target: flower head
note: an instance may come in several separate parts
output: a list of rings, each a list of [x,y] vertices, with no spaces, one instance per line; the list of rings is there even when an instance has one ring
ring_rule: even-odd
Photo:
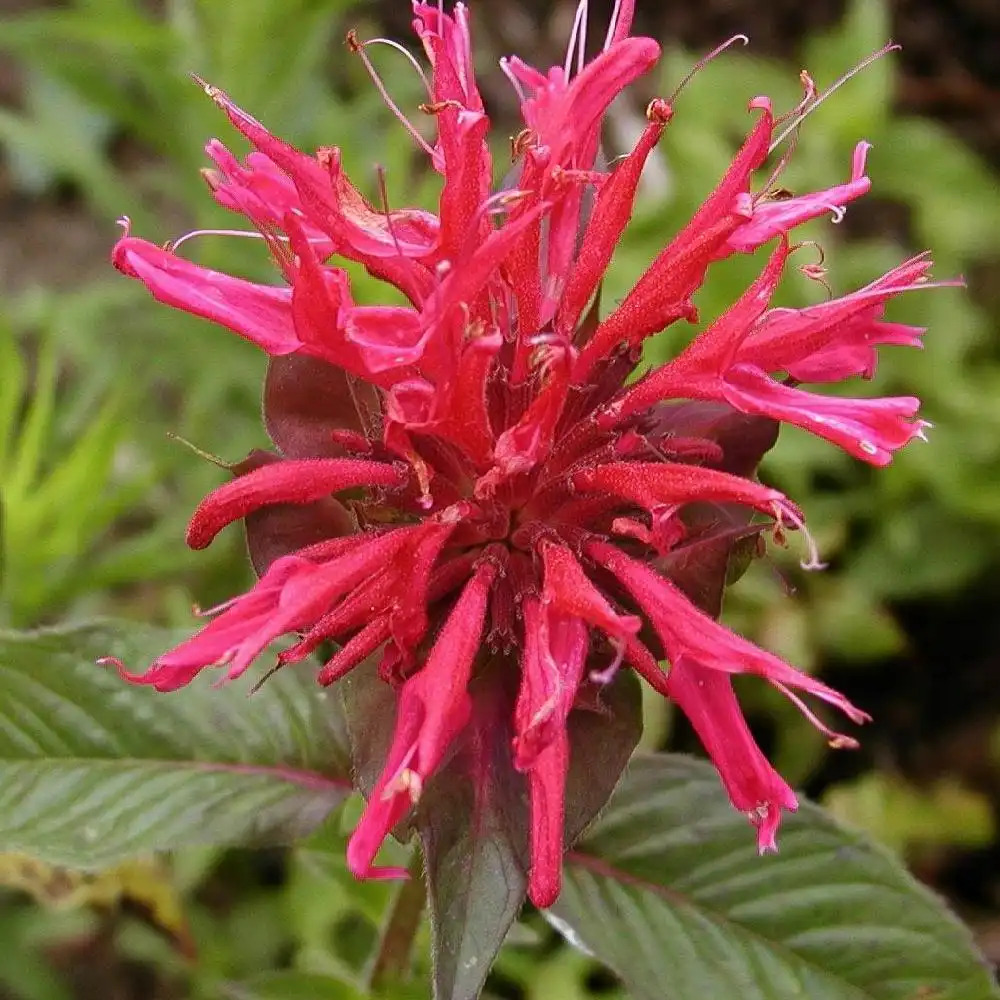
[[[247,218],[269,247],[283,280],[264,285],[197,266],[176,253],[127,234],[114,246],[113,263],[159,300],[229,328],[270,354],[264,413],[277,453],[255,453],[198,506],[187,533],[190,546],[203,548],[229,523],[245,519],[259,583],[221,608],[206,627],[130,680],[173,691],[206,667],[236,678],[275,638],[291,637],[278,662],[297,663],[329,640],[337,645],[318,676],[327,685],[376,654],[382,679],[397,691],[396,728],[386,765],[348,848],[349,865],[360,876],[398,873],[372,868],[379,844],[416,801],[461,736],[470,716],[469,685],[485,658],[502,659],[519,690],[511,709],[514,765],[525,777],[531,810],[529,894],[538,905],[549,905],[559,892],[569,746],[566,719],[623,668],[632,668],[685,711],[716,765],[732,801],[756,825],[760,850],[773,849],[782,811],[796,808],[796,797],[756,746],[733,693],[732,675],[754,673],[785,694],[839,746],[854,742],[827,729],[796,692],[812,695],[861,723],[867,717],[837,693],[715,622],[729,558],[737,546],[805,527],[793,501],[754,476],[782,421],[807,429],[873,465],[883,465],[923,428],[913,397],[851,399],[813,393],[800,384],[873,375],[878,344],[918,344],[921,331],[882,319],[888,301],[927,282],[928,258],[919,256],[856,292],[802,309],[776,308],[771,298],[793,252],[793,228],[865,194],[867,143],[858,145],[847,183],[789,199],[753,185],[772,145],[777,121],[767,98],[751,100],[749,134],[710,196],[617,305],[600,314],[600,283],[631,215],[642,168],[667,130],[674,109],[654,99],[636,146],[607,170],[596,166],[601,121],[612,99],[656,62],[660,49],[652,39],[629,37],[632,3],[618,3],[603,51],[586,65],[580,37],[562,65],[543,73],[514,58],[502,64],[520,96],[525,128],[513,141],[514,179],[495,189],[486,115],[473,72],[467,11],[414,3],[414,28],[432,68],[424,110],[437,126],[430,142],[397,111],[443,179],[437,213],[371,205],[345,175],[337,148],[305,154],[277,138],[212,86],[206,89],[254,149],[242,161],[212,139],[207,177],[217,202]],[[767,246],[760,274],[744,294],[670,362],[628,383],[644,341],[672,323],[696,321],[695,296],[713,262]],[[409,304],[378,307],[354,303],[344,258],[398,289]],[[366,43],[349,41],[363,59]]]

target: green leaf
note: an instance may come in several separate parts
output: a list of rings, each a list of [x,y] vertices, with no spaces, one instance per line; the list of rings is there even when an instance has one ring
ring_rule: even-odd
[[[333,977],[311,973],[292,971],[282,971],[263,974],[245,982],[229,982],[221,985],[221,994],[228,1000],[362,1000],[367,995],[356,987]]]
[[[214,688],[208,676],[171,695],[127,684],[112,669],[95,664],[100,656],[116,656],[132,667],[141,667],[178,640],[176,633],[132,624],[103,622],[29,633],[0,632],[0,851],[23,851],[51,863],[93,869],[137,853],[194,845],[287,842],[312,830],[350,791],[345,726],[338,701],[317,688],[309,671],[281,671],[250,699],[244,682]]]
[[[859,833],[841,828],[825,812],[807,802],[782,827],[779,855],[757,858],[749,825],[727,802],[711,765],[682,757],[661,755],[637,758],[599,821],[568,859],[564,891],[550,916],[566,937],[615,969],[636,1000],[687,1000],[691,997],[738,997],[742,1000],[914,1000],[918,997],[1000,997],[969,933],[930,892],[918,884],[889,853]]]

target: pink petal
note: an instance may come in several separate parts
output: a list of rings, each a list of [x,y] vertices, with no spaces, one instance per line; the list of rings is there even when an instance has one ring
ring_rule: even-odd
[[[880,467],[891,463],[893,453],[916,437],[921,437],[926,422],[914,418],[921,403],[916,397],[887,397],[860,399],[821,395],[779,384],[761,372],[748,366],[735,366],[722,386],[722,394],[726,401],[747,413],[754,413],[799,426],[838,445],[856,458]]]
[[[187,538],[188,545],[195,549],[205,548],[223,527],[265,505],[280,503],[307,504],[345,489],[364,485],[399,486],[405,482],[406,475],[399,467],[379,462],[345,459],[303,459],[299,460],[283,460],[261,467],[214,490],[199,505],[189,524]]]
[[[385,767],[373,790],[363,814],[349,841],[347,852],[348,867],[359,878],[392,877],[397,873],[372,868],[372,864],[379,847],[392,828],[409,810],[419,798],[424,784],[437,768],[451,743],[466,725],[471,712],[471,700],[466,689],[478,649],[490,591],[496,571],[492,565],[483,563],[469,581],[449,615],[423,667],[403,684],[399,694],[395,732]]]
[[[614,251],[631,216],[636,190],[648,156],[662,135],[668,120],[665,107],[654,104],[655,114],[632,150],[600,188],[577,255],[560,300],[555,325],[557,331],[567,334],[574,330],[581,314],[608,268]]]
[[[575,385],[585,382],[597,362],[623,345],[634,345],[680,318],[695,316],[690,297],[703,281],[706,270],[730,235],[747,216],[749,177],[766,159],[774,122],[769,102],[759,97],[752,102],[750,108],[764,112],[720,183],[687,225],[656,258],[620,304],[599,326],[578,357],[573,378]]]
[[[682,659],[671,667],[667,680],[667,691],[691,723],[712,760],[734,807],[746,814],[758,831],[758,845],[760,853],[777,850],[776,835],[783,810],[795,811],[798,804],[795,795],[760,750],[749,730],[732,688],[730,678],[700,667],[695,662]]]
[[[345,336],[347,341],[356,348],[373,374],[378,374],[391,369],[410,366],[419,361],[425,351],[426,335],[418,314],[410,308],[391,306],[359,306],[345,311]]]
[[[538,906],[550,905],[558,895],[561,879],[565,801],[565,785],[569,754],[566,720],[581,680],[587,652],[586,630],[581,620],[559,614],[552,614],[534,597],[523,601],[524,631],[521,680],[515,711],[515,767],[527,773],[531,805],[529,894]]]
[[[786,511],[801,519],[797,508],[780,492],[745,478],[724,472],[681,463],[655,463],[626,462],[608,463],[579,471],[572,476],[573,487],[583,491],[606,492],[649,509],[661,504],[680,504],[697,502],[740,503],[774,516]]]
[[[865,141],[855,147],[850,181],[812,194],[775,201],[763,200],[755,203],[750,220],[735,229],[726,242],[722,255],[734,252],[751,253],[777,235],[785,234],[802,223],[828,212],[840,213],[844,205],[868,193],[872,183],[864,173],[867,154],[871,146]]]
[[[798,688],[831,704],[857,723],[868,721],[869,716],[854,706],[842,695],[821,682],[800,672],[779,658],[730,631],[693,605],[682,592],[648,566],[627,556],[615,547],[603,542],[592,542],[587,545],[588,554],[617,577],[639,605],[655,630],[671,663],[675,665],[683,660],[692,662],[701,668],[727,674],[751,674],[760,676],[781,689]]]
[[[614,611],[604,596],[585,574],[579,562],[570,550],[562,545],[547,542],[541,547],[544,570],[543,601],[565,614],[581,618],[593,627],[599,628],[611,637],[621,639],[638,632],[641,622],[636,616],[620,615]]]
[[[290,290],[254,283],[196,265],[146,241],[131,237],[123,237],[112,250],[112,263],[123,273],[142,281],[156,300],[217,323],[235,332],[273,355],[289,354],[301,346],[292,323]]]

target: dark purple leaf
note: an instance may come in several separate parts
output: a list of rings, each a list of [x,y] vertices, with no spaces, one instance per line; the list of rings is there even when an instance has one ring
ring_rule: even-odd
[[[439,1000],[468,1000],[478,997],[490,968],[524,900],[527,887],[527,837],[529,818],[525,778],[514,769],[511,750],[514,691],[501,663],[480,675],[472,685],[473,715],[449,763],[432,779],[414,817],[424,854],[431,918],[435,997]]]
[[[639,681],[631,671],[622,670],[609,685],[586,685],[578,704],[586,698],[589,708],[578,708],[569,715],[568,726],[572,751],[567,781],[565,830],[566,846],[571,846],[606,803],[618,782],[642,734],[642,701]]]
[[[346,508],[333,497],[302,505],[286,504],[272,504],[248,515],[244,519],[248,552],[256,574],[260,577],[275,560],[314,543],[348,534],[356,530],[356,523]]]
[[[513,660],[495,660],[483,665],[469,689],[473,699],[473,716],[443,766],[428,783],[410,823],[417,830],[423,849],[433,932],[435,995],[439,1000],[462,1000],[478,996],[491,966],[525,898],[527,886],[529,812],[525,777],[513,768],[511,719],[519,673]],[[607,686],[588,685],[587,707],[570,714],[571,764],[567,784],[566,840],[570,845],[608,800],[641,733],[641,702],[637,680],[625,671]],[[379,679],[373,666],[365,665],[341,682],[354,756],[355,780],[366,795],[371,793],[390,742],[395,713],[395,694]],[[404,823],[398,834],[409,834]]]
[[[760,533],[766,525],[752,522],[753,511],[740,505],[699,504],[689,505],[684,514],[689,534],[683,543],[654,561],[655,568],[686,593],[691,601],[707,613],[717,618],[721,611],[724,589],[742,575],[757,550]]]
[[[733,474],[748,477],[754,476],[760,460],[774,445],[778,437],[779,423],[768,418],[744,414],[723,403],[703,401],[693,401],[677,404],[664,404],[655,409],[655,433],[669,433],[686,438],[703,438],[714,442],[722,448],[724,458],[713,467]]]
[[[284,455],[290,458],[335,457],[343,454],[343,449],[332,440],[331,431],[339,429],[354,431],[367,437],[378,436],[381,422],[379,396],[376,389],[341,369],[305,355],[293,354],[270,358],[263,394],[264,424],[273,442]]]

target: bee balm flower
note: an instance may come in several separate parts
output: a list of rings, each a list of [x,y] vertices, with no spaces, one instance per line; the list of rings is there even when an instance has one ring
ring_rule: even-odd
[[[783,200],[753,186],[772,144],[777,121],[767,98],[751,100],[749,134],[710,196],[619,303],[601,316],[597,303],[601,281],[631,215],[642,167],[669,127],[673,107],[654,99],[636,146],[607,171],[596,166],[601,121],[612,100],[658,60],[657,42],[629,35],[632,3],[618,3],[603,52],[586,62],[541,72],[514,58],[503,64],[520,97],[524,128],[514,141],[515,179],[495,190],[486,115],[473,72],[467,11],[414,3],[414,27],[432,67],[425,110],[437,125],[433,143],[403,119],[443,180],[437,212],[373,207],[346,177],[337,148],[306,154],[281,141],[214,87],[207,91],[254,149],[242,161],[213,139],[209,184],[218,203],[246,217],[270,249],[283,280],[264,285],[195,265],[169,250],[126,234],[113,249],[114,264],[162,302],[225,326],[271,355],[264,414],[277,453],[255,453],[197,507],[188,531],[188,544],[202,549],[229,523],[245,518],[259,583],[221,608],[207,626],[130,680],[170,692],[209,667],[236,678],[275,638],[291,637],[278,662],[295,664],[327,642],[336,644],[318,679],[329,685],[372,655],[396,696],[395,734],[380,778],[348,847],[349,866],[359,877],[397,873],[372,868],[378,847],[464,736],[471,712],[469,688],[485,660],[500,661],[519,691],[510,706],[513,764],[524,775],[531,812],[529,893],[536,905],[548,905],[559,895],[571,713],[593,702],[618,669],[630,668],[682,708],[705,744],[734,805],[755,824],[760,850],[773,849],[782,811],[796,809],[796,796],[759,751],[734,696],[732,675],[753,673],[788,696],[839,746],[854,742],[825,728],[796,692],[824,701],[858,724],[867,717],[839,694],[715,622],[728,557],[738,543],[805,527],[794,501],[755,478],[755,467],[785,421],[803,428],[878,466],[922,430],[914,397],[856,399],[816,394],[800,385],[872,374],[878,344],[918,344],[921,331],[882,319],[888,301],[926,283],[929,260],[920,256],[856,292],[804,309],[772,307],[772,296],[793,251],[793,227],[865,194],[867,144],[857,146],[849,181],[828,190]],[[767,247],[766,259],[754,284],[672,361],[628,383],[645,339],[676,322],[696,320],[694,298],[714,261]],[[353,261],[402,293],[407,305],[358,305],[340,260]]]

